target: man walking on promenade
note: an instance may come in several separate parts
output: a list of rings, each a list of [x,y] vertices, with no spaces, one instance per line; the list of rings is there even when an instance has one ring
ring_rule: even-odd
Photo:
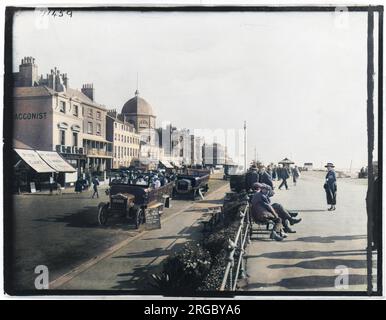
[[[98,178],[96,177],[98,176],[94,176],[93,180],[92,181],[93,185],[93,189],[94,191],[92,197],[93,199],[96,194],[97,198],[99,198],[98,188],[99,182]]]
[[[294,186],[296,186],[297,180],[300,176],[300,174],[299,170],[297,166],[296,166],[293,168],[292,169],[293,182]]]
[[[287,191],[288,189],[287,179],[291,176],[290,175],[288,165],[283,164],[283,166],[280,171],[281,171],[281,177],[282,181],[279,187],[278,186],[279,191],[284,185]]]

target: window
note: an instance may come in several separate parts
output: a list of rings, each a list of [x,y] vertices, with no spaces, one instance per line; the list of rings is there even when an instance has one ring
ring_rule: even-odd
[[[114,123],[115,127],[116,129],[117,127],[117,123]]]
[[[60,145],[65,145],[65,131],[63,130],[59,130],[59,139]]]
[[[145,120],[141,120],[139,123],[139,127],[144,128],[148,127],[148,122]]]
[[[66,111],[66,103],[64,101],[60,101],[59,110],[60,112],[65,113]]]
[[[73,132],[73,146],[77,147],[78,145],[78,134],[77,132]]]
[[[97,120],[101,120],[101,113],[102,112],[98,111],[96,113],[96,118]]]
[[[79,113],[79,110],[78,105],[74,105],[73,108],[73,115],[77,117],[78,117]]]
[[[87,128],[87,132],[88,134],[92,134],[93,132],[93,127],[92,122],[88,122]]]
[[[115,142],[117,139],[117,134],[115,132],[114,137]]]
[[[101,135],[101,124],[99,123],[97,123],[96,133],[97,135]]]
[[[114,149],[114,156],[116,159],[117,155],[117,146],[115,146]]]
[[[93,118],[93,111],[90,107],[88,110],[88,116],[89,118]]]

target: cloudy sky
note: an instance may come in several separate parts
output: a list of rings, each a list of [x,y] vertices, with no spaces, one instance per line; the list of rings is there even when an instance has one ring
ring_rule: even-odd
[[[287,156],[299,163],[312,162],[317,166],[328,161],[336,163],[337,167],[349,168],[351,160],[354,169],[367,163],[366,106],[366,43],[367,21],[366,13],[351,13],[343,18],[335,13],[188,13],[73,12],[73,17],[44,18],[33,12],[17,14],[14,26],[14,68],[16,72],[22,56],[35,56],[40,73],[47,74],[54,66],[67,73],[73,88],[80,88],[83,83],[94,83],[97,101],[109,108],[121,109],[124,103],[135,94],[138,72],[140,95],[152,105],[157,115],[157,122],[170,121],[180,128],[239,130],[246,119],[248,128],[248,158],[253,159],[255,147],[259,158],[264,162],[276,162]]]

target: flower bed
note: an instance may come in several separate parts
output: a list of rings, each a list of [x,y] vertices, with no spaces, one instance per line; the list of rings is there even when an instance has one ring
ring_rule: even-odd
[[[228,214],[221,224],[217,225],[207,236],[200,241],[190,241],[178,252],[170,256],[164,261],[161,272],[153,276],[153,286],[158,290],[166,294],[186,294],[193,293],[197,291],[216,291],[220,288],[224,273],[228,260],[228,240],[235,238],[237,230],[239,226],[238,214]]]

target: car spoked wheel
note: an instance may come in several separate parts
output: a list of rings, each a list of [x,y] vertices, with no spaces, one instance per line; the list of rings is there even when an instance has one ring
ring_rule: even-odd
[[[100,205],[98,209],[98,221],[99,225],[106,225],[108,218],[108,206],[106,205]]]

